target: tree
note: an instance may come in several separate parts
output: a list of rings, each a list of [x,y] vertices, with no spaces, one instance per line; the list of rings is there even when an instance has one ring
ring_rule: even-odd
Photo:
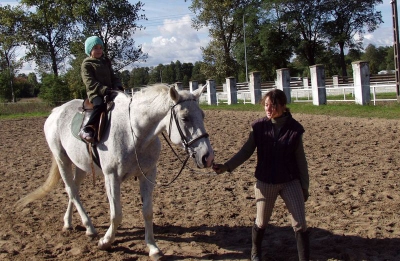
[[[227,77],[236,76],[237,72],[237,64],[234,58],[233,51],[235,40],[241,36],[243,32],[242,27],[242,17],[246,7],[254,3],[258,3],[260,1],[250,0],[224,0],[220,1],[208,0],[193,0],[191,5],[189,8],[196,16],[193,20],[192,26],[196,29],[199,29],[203,27],[208,27],[211,40],[207,47],[201,48],[203,53],[203,60],[206,62],[202,64],[202,72],[209,77],[216,78],[216,80],[222,81]]]
[[[198,62],[200,61],[196,62],[195,63],[192,70],[192,75],[191,80],[195,80],[199,83],[203,83],[205,84],[207,79],[208,79],[201,71],[202,64],[205,62]]]
[[[14,76],[16,72],[22,65],[22,60],[17,60],[16,53],[18,47],[21,46],[22,38],[21,30],[22,26],[23,16],[23,10],[19,7],[13,7],[9,6],[0,7],[0,69],[4,75],[2,78],[5,84],[0,92],[0,96],[3,100],[15,102],[16,100],[16,96],[14,90]]]
[[[394,47],[392,46],[390,47],[388,47],[386,58],[386,70],[395,70],[395,66],[394,59],[395,61],[394,54]]]
[[[128,70],[125,70],[120,73],[120,79],[122,84],[124,88],[128,88],[130,79],[130,74]]]
[[[244,16],[244,28],[246,31],[246,46],[248,71],[260,71],[262,79],[267,80],[273,80],[276,76],[276,70],[280,68],[284,68],[288,67],[291,56],[292,57],[294,49],[294,44],[287,30],[286,23],[283,23],[281,17],[283,14],[278,6],[274,3],[267,2],[260,8],[248,7]],[[245,64],[244,60],[245,56],[244,39],[239,38],[236,44],[236,58],[239,64]],[[242,72],[240,75],[243,81],[247,79],[242,65]]]
[[[64,76],[64,78],[67,84],[73,98],[78,99],[85,99],[87,96],[86,88],[84,84],[83,83],[81,75],[81,65],[83,61],[87,56],[84,54],[80,52],[79,52],[73,56],[74,58],[70,60],[70,64],[69,62],[70,67],[69,69]],[[74,44],[70,45],[74,47]]]
[[[15,88],[19,93],[19,97],[23,98],[27,98],[34,97],[35,92],[34,88],[36,87],[30,83],[28,79],[28,76],[24,74],[19,74],[14,80],[15,84]]]
[[[337,0],[330,0],[325,3],[329,11],[329,20],[324,23],[324,32],[332,44],[338,45],[340,52],[340,64],[342,76],[347,76],[344,48],[361,48],[361,45],[365,31],[373,32],[382,21],[382,16],[380,11],[375,11],[375,6],[378,4],[382,4],[383,0],[369,0],[359,1]],[[358,35],[358,40],[353,36]]]
[[[71,13],[71,1],[53,0],[20,0],[30,11],[24,19],[24,29],[27,33],[26,37],[28,50],[27,58],[35,61],[41,72],[51,72],[57,77],[59,74],[60,67],[64,67],[66,58],[70,55],[69,44],[73,41],[76,34],[75,20]]]
[[[176,63],[172,62],[168,65],[165,65],[162,71],[162,83],[172,84],[176,82],[175,77],[175,64]]]
[[[42,84],[40,92],[39,97],[53,105],[57,106],[71,99],[71,93],[67,83],[63,76],[56,76],[53,74],[45,74],[43,75],[42,76]]]
[[[129,88],[140,87],[147,85],[149,82],[149,74],[150,68],[148,67],[138,67],[140,68],[135,68],[131,71],[130,76]]]
[[[183,80],[182,68],[182,64],[178,59],[175,63],[175,82],[182,82]]]
[[[136,30],[141,30],[145,28],[137,23],[141,20],[147,20],[144,14],[140,15],[139,13],[145,5],[140,1],[135,4],[131,4],[126,0],[95,0],[91,1],[81,0],[74,0],[73,11],[79,22],[83,27],[83,38],[92,35],[97,35],[103,40],[105,47],[105,53],[112,62],[115,70],[117,71],[137,61],[145,61],[148,55],[143,53],[140,46],[136,47],[135,42],[132,37]]]
[[[192,63],[183,63],[181,67],[181,72],[183,76],[183,80],[182,81],[184,86],[189,86],[189,81],[192,80],[192,73],[193,67],[194,67]]]
[[[30,85],[33,86],[34,93],[33,96],[36,97],[38,95],[39,91],[39,85],[36,74],[32,72],[28,74],[28,76],[27,80]]]
[[[163,71],[165,66],[163,64],[159,64],[159,65],[155,67],[151,67],[149,71],[149,84],[162,83],[163,81]]]
[[[372,74],[376,74],[380,71],[388,69],[387,68],[387,63],[388,51],[390,50],[394,50],[387,47],[382,47],[376,48],[374,44],[370,44],[365,48],[365,52],[361,57],[361,59],[368,62],[369,64],[369,69],[371,73]]]
[[[316,64],[316,56],[323,51],[326,44],[326,42],[323,36],[323,26],[328,18],[327,5],[324,3],[329,0],[301,0],[297,1],[283,0],[277,0],[276,3],[275,8],[279,8],[277,11],[283,14],[280,19],[282,23],[286,24],[288,32],[291,36],[295,47],[296,54],[304,57],[307,61],[309,66]]]

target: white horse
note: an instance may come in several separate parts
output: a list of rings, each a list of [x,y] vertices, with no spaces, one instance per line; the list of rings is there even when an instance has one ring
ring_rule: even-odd
[[[108,249],[114,241],[117,228],[122,220],[122,214],[120,194],[120,187],[122,182],[131,176],[136,176],[140,182],[140,191],[143,202],[142,210],[145,224],[145,240],[149,250],[149,256],[156,261],[162,254],[155,241],[153,233],[153,218],[152,195],[156,177],[156,164],[160,155],[161,143],[157,135],[165,130],[174,144],[183,144],[188,154],[194,158],[196,163],[199,168],[211,167],[214,158],[214,154],[203,123],[204,113],[199,107],[198,100],[204,88],[196,90],[192,93],[185,91],[178,91],[163,85],[146,87],[143,91],[130,96],[120,93],[116,96],[109,127],[105,129],[103,137],[97,145],[101,169],[95,165],[95,172],[104,174],[106,190],[110,206],[110,226],[104,236],[99,240],[98,245],[100,249]],[[87,172],[91,172],[91,160],[85,143],[74,136],[71,131],[71,121],[82,104],[82,100],[73,100],[54,109],[46,121],[44,127],[45,136],[53,156],[53,164],[46,182],[38,189],[18,201],[19,207],[23,207],[34,200],[42,198],[56,185],[61,177],[65,184],[65,188],[69,197],[69,202],[64,218],[64,230],[72,229],[72,208],[74,203],[85,227],[87,236],[94,236],[98,234],[80,201],[79,188]],[[73,174],[73,165],[77,166]]]

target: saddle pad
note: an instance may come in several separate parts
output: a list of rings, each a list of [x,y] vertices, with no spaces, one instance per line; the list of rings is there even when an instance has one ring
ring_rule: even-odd
[[[73,136],[82,141],[82,140],[79,135],[80,129],[81,131],[82,124],[84,117],[84,113],[77,112],[73,118],[71,122],[71,133],[72,131]]]

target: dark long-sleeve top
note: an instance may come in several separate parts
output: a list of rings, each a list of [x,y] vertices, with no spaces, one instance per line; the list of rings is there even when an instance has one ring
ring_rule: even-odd
[[[81,73],[82,79],[86,87],[87,92],[90,102],[92,102],[93,98],[97,96],[104,96],[107,88],[111,89],[121,87],[122,85],[120,80],[115,74],[111,67],[111,63],[108,59],[104,57],[98,58],[100,59],[88,57],[82,62],[81,69]]]
[[[255,141],[253,135],[253,131],[250,131],[249,136],[247,140],[242,147],[232,158],[228,160],[225,164],[228,168],[228,171],[232,172],[234,170],[243,163],[251,157],[254,152],[256,148]],[[302,135],[299,141],[296,146],[295,152],[295,156],[296,160],[299,170],[299,178],[301,185],[302,189],[309,189],[309,179],[308,166],[303,146]],[[275,119],[271,119],[272,125],[273,123],[274,131],[275,135],[279,135],[280,128],[286,123],[287,117],[283,116]]]

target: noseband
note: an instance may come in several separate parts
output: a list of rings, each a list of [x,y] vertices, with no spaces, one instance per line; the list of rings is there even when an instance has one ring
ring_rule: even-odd
[[[182,143],[186,152],[192,157],[194,157],[195,153],[196,152],[190,152],[189,149],[191,145],[200,139],[209,137],[209,133],[204,133],[197,137],[189,141],[188,140],[182,130],[180,126],[179,121],[176,114],[175,107],[177,105],[183,102],[190,101],[198,102],[194,99],[186,99],[188,100],[183,100],[173,105],[170,110],[171,112],[170,122],[169,126],[169,130],[168,132],[170,140],[171,138],[171,134],[172,120],[174,120],[182,141]]]

